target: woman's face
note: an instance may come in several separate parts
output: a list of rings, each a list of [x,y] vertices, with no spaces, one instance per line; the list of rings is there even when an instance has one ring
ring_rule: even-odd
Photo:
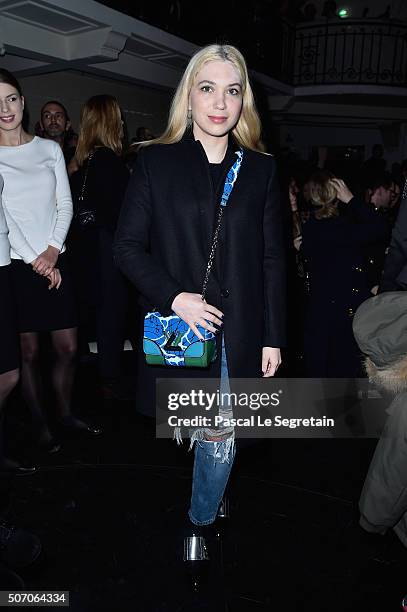
[[[197,74],[189,98],[189,104],[192,114],[194,134],[197,139],[203,136],[221,137],[229,133],[235,126],[239,119],[242,107],[242,85],[240,76],[236,68],[228,61],[215,60],[206,63]]]
[[[6,131],[10,131],[20,126],[22,122],[24,106],[24,99],[13,86],[4,83],[0,83],[0,129]]]

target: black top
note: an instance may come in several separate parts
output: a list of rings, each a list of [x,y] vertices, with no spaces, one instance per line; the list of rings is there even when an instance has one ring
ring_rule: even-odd
[[[224,161],[220,163],[209,163],[212,180],[212,182],[215,192],[219,191],[218,190],[218,186],[222,173]]]

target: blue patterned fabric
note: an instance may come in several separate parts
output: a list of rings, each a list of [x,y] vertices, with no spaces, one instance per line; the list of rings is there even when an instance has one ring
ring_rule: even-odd
[[[144,329],[144,353],[157,356],[157,364],[159,359],[162,365],[181,366],[186,366],[185,359],[201,359],[205,352],[205,342],[212,341],[215,342],[215,334],[198,325],[199,330],[205,339],[202,343],[190,328],[181,318],[176,315],[172,315],[168,317],[164,317],[158,312],[154,311],[149,313],[145,316]]]

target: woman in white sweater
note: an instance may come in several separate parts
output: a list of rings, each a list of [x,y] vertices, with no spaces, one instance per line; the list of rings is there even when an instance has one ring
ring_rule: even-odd
[[[35,467],[25,467],[5,456],[5,452],[3,434],[4,408],[7,398],[16,385],[19,379],[19,373],[20,359],[18,337],[14,307],[14,301],[11,288],[10,273],[10,245],[8,237],[8,229],[2,204],[1,196],[4,182],[0,174],[0,293],[1,297],[0,304],[0,430],[0,471],[12,471],[21,474],[35,472]],[[62,279],[56,267],[49,277],[49,285],[51,289],[59,285]]]
[[[0,467],[4,467],[5,461],[2,451],[2,425],[4,416],[3,413],[5,403],[8,396],[16,385],[19,378],[19,358],[18,337],[15,324],[9,272],[10,272],[10,247],[8,237],[8,230],[0,200],[0,292],[1,296],[0,303],[0,414]],[[3,180],[0,175],[0,194],[3,188]]]
[[[72,416],[70,406],[75,367],[77,317],[70,274],[65,258],[65,240],[73,214],[71,195],[62,151],[57,143],[30,135],[23,128],[24,100],[20,86],[14,76],[6,70],[0,69],[0,172],[4,179],[3,206],[9,231],[11,266],[11,279],[16,306],[17,328],[20,334],[22,366],[21,376],[23,393],[32,413],[34,425],[38,430],[38,443],[50,452],[58,450],[58,446],[51,433],[44,415],[39,353],[39,332],[50,332],[55,359],[53,370],[53,383],[55,394],[58,422],[65,427],[86,430],[90,433],[95,433],[88,425]],[[61,273],[62,283],[58,283],[58,291],[49,291],[48,278],[57,267]]]

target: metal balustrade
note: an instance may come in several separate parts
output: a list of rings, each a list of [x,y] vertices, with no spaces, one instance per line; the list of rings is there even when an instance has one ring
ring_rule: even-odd
[[[287,22],[284,23],[282,70],[282,78],[293,85],[342,84],[365,84],[407,87],[407,24],[403,22],[370,20],[342,20],[336,19],[293,26]]]

